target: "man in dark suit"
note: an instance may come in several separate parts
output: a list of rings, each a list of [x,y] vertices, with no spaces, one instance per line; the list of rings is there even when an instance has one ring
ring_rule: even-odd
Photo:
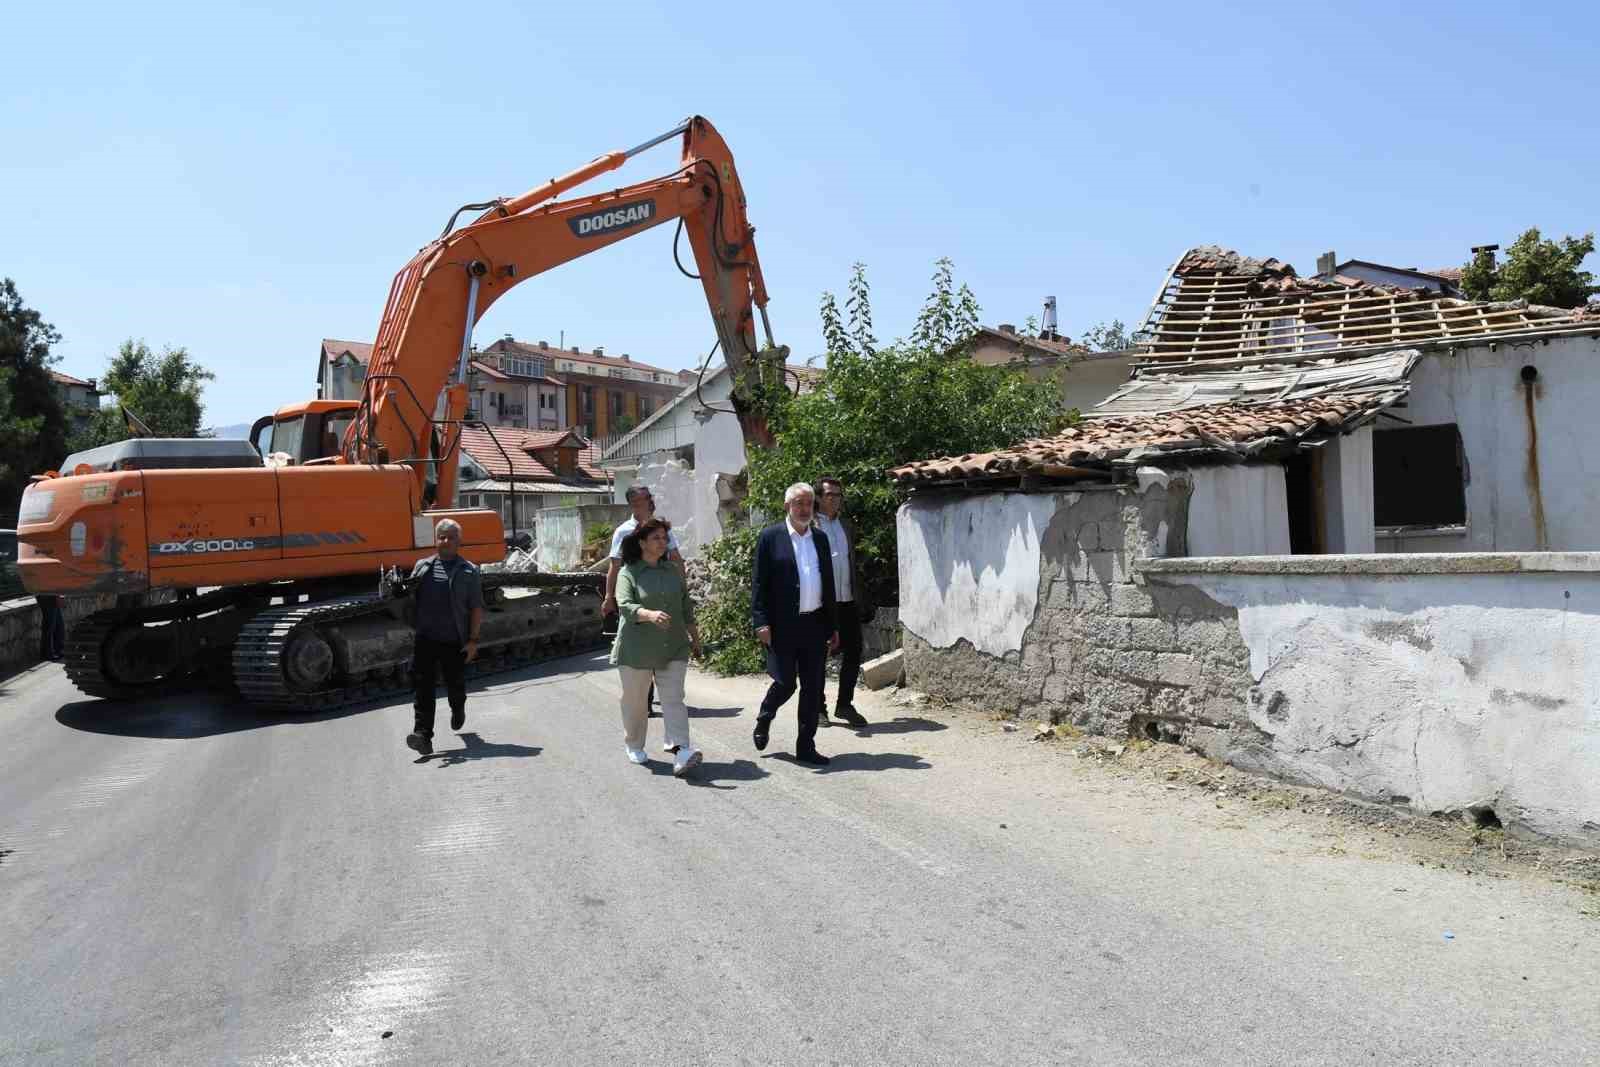
[[[800,762],[821,767],[830,761],[816,750],[814,739],[823,702],[823,675],[828,651],[837,646],[835,590],[830,549],[826,534],[812,528],[815,495],[809,484],[797,483],[785,491],[786,520],[765,529],[757,542],[753,571],[752,622],[759,640],[766,646],[768,671],[773,681],[761,705],[753,737],[757,750],[766,748],[772,719],[799,686],[799,727],[795,755]]]

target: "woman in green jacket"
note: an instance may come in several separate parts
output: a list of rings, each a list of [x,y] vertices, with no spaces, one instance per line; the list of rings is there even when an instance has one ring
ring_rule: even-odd
[[[622,686],[621,707],[628,759],[640,766],[649,762],[645,747],[650,689],[653,680],[659,694],[665,728],[665,750],[675,753],[674,775],[682,776],[701,761],[701,753],[691,745],[684,687],[689,655],[699,655],[700,643],[692,605],[681,570],[667,559],[670,523],[653,517],[640,524],[621,542],[622,567],[615,587],[620,621],[610,660],[619,670]]]

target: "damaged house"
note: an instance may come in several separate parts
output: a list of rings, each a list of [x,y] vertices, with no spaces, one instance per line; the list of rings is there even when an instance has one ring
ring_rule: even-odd
[[[1525,833],[1600,845],[1600,661],[1588,653],[1600,640],[1600,498],[1589,489],[1589,426],[1600,395],[1600,313],[1482,302],[1350,278],[1299,278],[1287,264],[1201,247],[1178,259],[1141,329],[1149,340],[1133,379],[1064,433],[988,454],[929,459],[894,471],[913,493],[899,515],[901,613],[909,683],[932,693],[1116,734],[1180,741],[1233,764],[1428,812],[1457,811]]]

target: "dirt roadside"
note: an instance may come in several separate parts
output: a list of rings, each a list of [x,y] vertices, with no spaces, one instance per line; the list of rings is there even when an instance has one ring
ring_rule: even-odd
[[[1139,738],[1094,737],[1065,725],[1055,726],[1018,719],[1003,711],[949,705],[912,690],[860,691],[855,705],[876,728],[880,738],[907,739],[896,724],[931,722],[942,728],[934,733],[918,733],[917,747],[929,757],[971,766],[983,763],[996,773],[1048,791],[1053,784],[1092,794],[1098,804],[1132,806],[1158,818],[1185,819],[1216,828],[1244,832],[1271,851],[1305,850],[1353,860],[1409,863],[1454,872],[1471,879],[1540,881],[1578,889],[1581,913],[1600,921],[1600,855],[1507,835],[1500,827],[1420,814],[1238,770],[1172,743]],[[715,695],[753,710],[766,687],[766,678],[719,678],[696,670],[688,687],[691,704]],[[838,726],[818,732],[818,744],[824,751],[838,750],[847,736],[869,743],[874,736],[874,726],[856,732]]]

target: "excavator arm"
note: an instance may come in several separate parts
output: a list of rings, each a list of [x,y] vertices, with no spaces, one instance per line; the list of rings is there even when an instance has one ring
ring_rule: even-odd
[[[439,496],[445,502],[454,483],[454,440],[433,455],[429,439],[442,405],[447,418],[464,410],[471,328],[493,303],[520,282],[566,262],[668,222],[680,219],[698,268],[719,343],[735,381],[734,402],[747,441],[766,447],[773,443],[759,400],[762,389],[781,383],[785,349],[774,345],[765,309],[767,297],[740,181],[727,145],[707,120],[697,117],[631,150],[611,153],[517,197],[458,209],[442,235],[421,250],[394,279],[374,346],[359,412],[344,442],[344,458],[351,463],[411,462],[420,488],[437,462]],[[558,201],[559,195],[623,164],[628,158],[681,134],[682,165],[663,177],[589,196]],[[483,212],[459,230],[454,225],[464,211]],[[754,317],[760,313],[766,345],[758,348]]]

